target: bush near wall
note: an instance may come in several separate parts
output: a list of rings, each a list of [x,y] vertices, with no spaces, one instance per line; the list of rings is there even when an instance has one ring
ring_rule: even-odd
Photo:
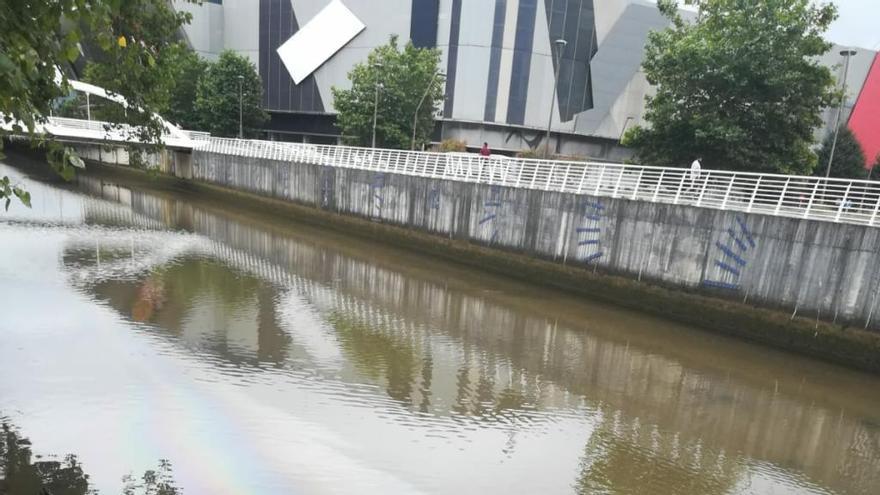
[[[444,153],[449,152],[467,152],[467,145],[465,141],[452,139],[446,139],[441,142],[439,147],[439,151]]]

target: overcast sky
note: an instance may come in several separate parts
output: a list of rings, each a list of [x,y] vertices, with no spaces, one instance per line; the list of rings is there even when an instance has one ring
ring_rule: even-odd
[[[828,40],[839,44],[847,45],[876,50],[880,49],[880,0],[832,0],[838,7],[839,17],[832,25],[827,35]],[[680,6],[684,1],[679,1]]]
[[[880,0],[836,0],[839,12],[839,17],[831,27],[827,36],[829,40],[839,44],[848,45],[871,49],[880,49]]]

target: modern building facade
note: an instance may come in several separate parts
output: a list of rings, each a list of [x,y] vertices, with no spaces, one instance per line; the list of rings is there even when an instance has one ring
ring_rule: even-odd
[[[348,71],[394,34],[421,47],[438,47],[442,54],[441,69],[446,73],[445,102],[438,110],[440,122],[434,139],[461,139],[474,148],[487,141],[493,149],[513,152],[543,146],[548,122],[552,129],[551,148],[560,153],[613,160],[625,159],[629,152],[618,145],[622,133],[643,121],[645,96],[652,90],[640,68],[648,33],[669,25],[654,3],[640,0],[212,0],[199,6],[176,2],[179,8],[193,13],[193,22],[185,30],[192,47],[209,59],[228,48],[251,58],[263,78],[264,105],[272,117],[266,131],[275,139],[333,142],[337,141],[331,87],[348,87]],[[850,62],[845,122],[854,107],[876,54],[862,49]],[[840,60],[836,46],[823,61],[839,72]],[[299,36],[295,51],[279,56],[279,48]],[[836,120],[836,111],[825,112],[829,126]],[[557,97],[553,97],[556,70],[559,74]],[[555,40],[567,41],[560,51]]]

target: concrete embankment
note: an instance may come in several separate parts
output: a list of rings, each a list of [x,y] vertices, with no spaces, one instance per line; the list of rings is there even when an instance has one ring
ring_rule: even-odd
[[[709,329],[866,370],[880,372],[880,333],[862,330],[878,328],[880,228],[715,210],[685,205],[661,204],[497,186],[235,156],[197,151],[161,162],[166,175],[162,183],[226,201],[234,198],[244,208],[286,215],[425,252],[470,265],[662,315]],[[107,159],[94,150],[83,148],[84,156]]]

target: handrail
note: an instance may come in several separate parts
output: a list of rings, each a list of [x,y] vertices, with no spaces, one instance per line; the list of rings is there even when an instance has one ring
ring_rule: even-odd
[[[873,226],[877,224],[877,212],[880,208],[880,182],[871,181],[705,169],[694,175],[689,169],[608,163],[509,158],[501,156],[483,157],[475,154],[424,152],[211,137],[200,135],[194,142],[195,149],[222,154],[401,174],[540,190],[695,206],[776,216]]]

